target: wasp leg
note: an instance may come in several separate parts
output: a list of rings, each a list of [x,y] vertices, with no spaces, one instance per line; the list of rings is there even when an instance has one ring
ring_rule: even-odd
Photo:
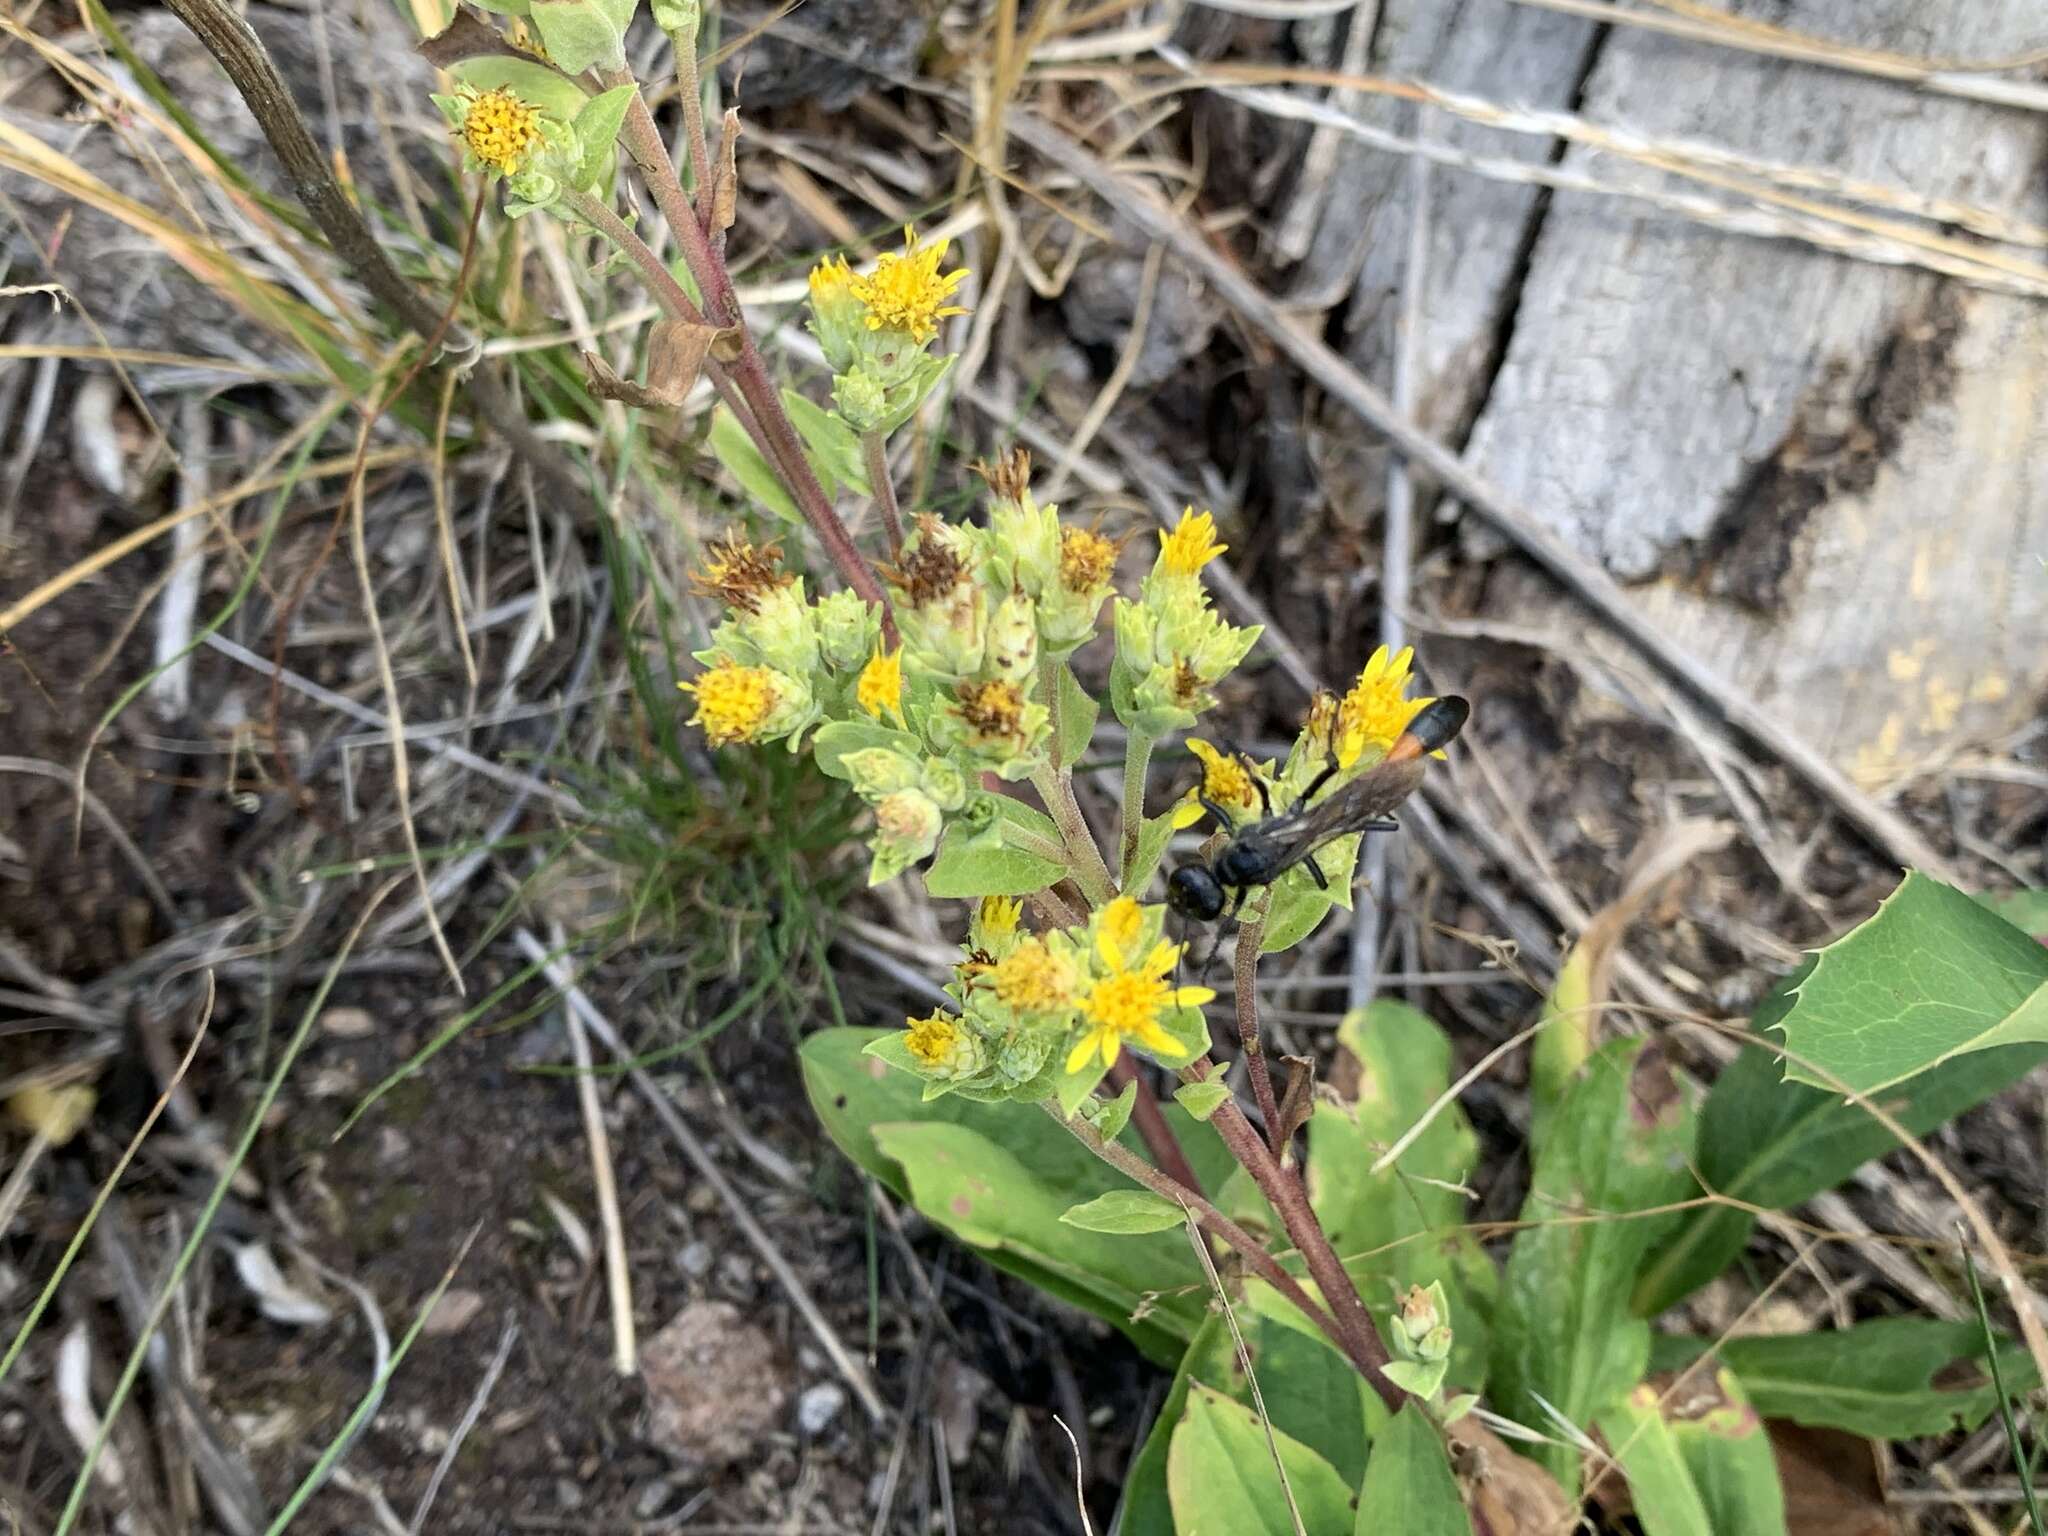
[[[1327,878],[1319,866],[1314,856],[1310,855],[1304,861],[1305,867],[1314,879],[1320,889],[1327,891],[1329,887]]]
[[[1235,826],[1235,819],[1224,807],[1205,794],[1198,794],[1197,799],[1222,830],[1228,831]]]
[[[1393,817],[1378,817],[1365,822],[1357,829],[1361,832],[1390,832],[1399,829],[1399,823]]]
[[[1308,784],[1294,802],[1297,807],[1307,806],[1317,793],[1338,770],[1338,765],[1333,755],[1331,760]]]

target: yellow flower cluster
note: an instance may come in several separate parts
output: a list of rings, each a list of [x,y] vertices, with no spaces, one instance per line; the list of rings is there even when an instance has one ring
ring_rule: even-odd
[[[514,175],[542,144],[541,111],[503,86],[475,94],[469,101],[460,132],[467,147],[480,163],[501,174]]]
[[[695,679],[678,684],[681,689],[695,695],[698,710],[689,723],[702,726],[711,747],[753,742],[774,712],[780,699],[778,679],[772,670],[723,659]]]
[[[882,254],[872,275],[859,275],[846,271],[843,257],[839,263],[850,294],[864,306],[869,330],[892,328],[906,332],[918,346],[934,338],[939,320],[968,313],[968,309],[947,302],[969,274],[965,267],[943,275],[937,271],[950,242],[922,245],[912,229],[905,227],[903,252]],[[843,280],[837,275],[828,273],[824,280],[828,285]],[[814,293],[821,283],[818,270],[811,277]]]

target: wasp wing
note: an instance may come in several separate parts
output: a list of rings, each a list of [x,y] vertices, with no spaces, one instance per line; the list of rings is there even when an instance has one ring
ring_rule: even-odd
[[[1285,851],[1273,867],[1274,879],[1337,838],[1373,829],[1418,788],[1426,772],[1423,758],[1409,757],[1384,761],[1342,788],[1307,807],[1286,813],[1264,827],[1268,837]]]

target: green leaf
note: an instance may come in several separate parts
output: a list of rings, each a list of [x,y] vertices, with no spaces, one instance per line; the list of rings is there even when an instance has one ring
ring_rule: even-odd
[[[1206,1122],[1225,1101],[1231,1097],[1231,1089],[1224,1083],[1214,1078],[1185,1084],[1174,1090],[1173,1097],[1196,1121]]]
[[[1760,1415],[1882,1440],[1929,1437],[1977,1429],[1997,1408],[1997,1395],[1987,1364],[1986,1340],[1977,1323],[1893,1317],[1864,1322],[1842,1330],[1728,1339],[1716,1351],[1716,1360],[1734,1375]],[[2023,1393],[2036,1385],[2037,1373],[2024,1345],[2001,1339],[1998,1358],[2010,1388]],[[1665,1335],[1656,1341],[1652,1364],[1661,1371],[1682,1368],[1706,1350],[1703,1340]]]
[[[1551,1138],[1536,1158],[1530,1190],[1509,1259],[1494,1352],[1493,1400],[1508,1417],[1540,1427],[1551,1421],[1539,1398],[1581,1429],[1612,1408],[1645,1374],[1650,1344],[1648,1324],[1628,1313],[1627,1302],[1654,1228],[1628,1214],[1665,1205],[1685,1192],[1690,1182],[1684,1161],[1692,1153],[1695,1106],[1660,1054],[1638,1038],[1614,1042],[1592,1056],[1555,1115]],[[1542,1446],[1538,1455],[1569,1493],[1577,1491],[1579,1453],[1567,1444]]]
[[[1193,1382],[1168,1450],[1167,1483],[1176,1528],[1183,1533],[1212,1532],[1241,1536],[1320,1536],[1352,1530],[1351,1491],[1328,1461],[1278,1429],[1268,1431],[1248,1408],[1212,1388]],[[1287,1476],[1284,1490],[1274,1462],[1274,1447]],[[1298,1528],[1288,1500],[1301,1515]]]
[[[573,77],[593,68],[620,69],[625,68],[624,37],[637,0],[531,0],[528,16],[539,33],[551,61]]]
[[[2048,943],[2048,890],[2019,890],[2008,892],[1979,892],[1972,898],[2012,925],[2043,943]]]
[[[1863,1108],[1834,1094],[1781,1079],[1775,1054],[1761,1043],[1793,1004],[1792,995],[1814,963],[1792,974],[1761,1004],[1751,1025],[1758,1044],[1745,1050],[1719,1075],[1702,1109],[1697,1162],[1707,1187],[1747,1206],[1779,1209],[1797,1205],[1847,1179],[1862,1163],[1896,1150],[1898,1139]],[[1740,1254],[1757,1219],[1748,1210],[1718,1203],[1658,1223],[1652,1258],[1639,1280],[1631,1304],[1639,1316],[1654,1317],[1721,1273]],[[1883,1095],[1886,1108],[1911,1135],[1922,1135],[2017,1082],[2048,1056],[2048,1049],[2029,1046],[1973,1053],[1953,1059]]]
[[[1349,909],[1352,903],[1351,889],[1360,839],[1354,834],[1331,842],[1316,853],[1316,860],[1328,884],[1319,885],[1304,864],[1285,872],[1272,886],[1261,944],[1261,953],[1275,953],[1289,949],[1313,932],[1334,904]]]
[[[1648,1536],[1787,1536],[1785,1502],[1774,1452],[1758,1412],[1745,1399],[1734,1377],[1726,1371],[1684,1383],[1673,1396],[1651,1382],[1640,1384],[1598,1424],[1626,1476],[1639,1522]]]
[[[1058,664],[1056,685],[1058,689],[1060,737],[1057,747],[1059,764],[1069,768],[1082,759],[1091,744],[1100,706],[1097,700],[1083,688],[1067,663],[1063,661]]]
[[[1383,1366],[1383,1374],[1399,1388],[1422,1400],[1433,1400],[1441,1387],[1448,1369],[1448,1360],[1423,1361],[1396,1359]]]
[[[1147,1190],[1115,1190],[1068,1209],[1059,1217],[1062,1222],[1087,1231],[1115,1235],[1148,1234],[1186,1225],[1186,1213],[1179,1205]]]
[[[1531,1119],[1530,1142],[1533,1149],[1542,1145],[1550,1118],[1593,1050],[1598,1016],[1590,1006],[1596,954],[1581,938],[1564,958],[1545,1004],[1541,1030],[1531,1048],[1529,1092]]]
[[[1310,1119],[1305,1174],[1311,1205],[1369,1304],[1383,1307],[1412,1285],[1446,1284],[1455,1339],[1451,1376],[1458,1385],[1475,1389],[1484,1383],[1494,1270],[1463,1227],[1465,1201],[1458,1188],[1478,1164],[1478,1143],[1462,1108],[1454,1103],[1444,1106],[1394,1164],[1378,1175],[1368,1170],[1433,1106],[1452,1080],[1450,1041],[1431,1019],[1402,1003],[1382,1001],[1346,1016],[1338,1030],[1339,1059],[1331,1074],[1336,1083],[1356,1074],[1356,1095],[1349,1103],[1323,1096]]]
[[[831,722],[819,727],[812,737],[813,756],[820,770],[830,777],[850,782],[851,775],[842,761],[852,753],[879,748],[897,752],[915,758],[922,754],[922,746],[913,734],[881,724],[855,720]]]
[[[577,186],[586,188],[603,182],[616,161],[616,142],[629,107],[638,89],[637,85],[629,82],[588,99],[576,114],[573,125],[581,153],[577,174]]]
[[[924,875],[927,894],[939,898],[977,898],[990,895],[1023,896],[1045,889],[1066,875],[1066,866],[1035,853],[1007,847],[973,843],[973,834],[958,823],[947,826],[937,858]]]
[[[1403,1408],[1375,1438],[1357,1510],[1354,1536],[1383,1536],[1394,1531],[1404,1536],[1472,1536],[1472,1526],[1439,1434],[1418,1406],[1411,1404]]]
[[[2007,1046],[2048,1044],[2048,948],[1947,884],[1913,871],[1872,918],[1821,952],[1780,1025],[1788,1053],[1786,1077],[1825,1089],[1876,1092],[1964,1054]]]
[[[721,404],[714,409],[708,434],[709,445],[720,462],[755,501],[788,523],[799,526],[803,521],[799,509],[778,475],[728,408]]]
[[[1114,1139],[1121,1135],[1130,1120],[1136,1102],[1137,1082],[1135,1077],[1125,1084],[1124,1088],[1115,1098],[1104,1103],[1096,1120],[1096,1130],[1107,1139]]]
[[[827,1134],[854,1163],[936,1223],[947,1225],[947,1212],[923,1204],[944,1181],[927,1176],[914,1181],[876,1133],[887,1126],[898,1139],[895,1151],[923,1160],[924,1148],[912,1148],[906,1133],[918,1128],[959,1129],[984,1142],[1015,1167],[1019,1182],[995,1197],[982,1190],[969,1191],[969,1225],[981,1205],[1015,1203],[1031,1213],[1031,1230],[1061,1259],[1042,1262],[1033,1244],[1001,1233],[1001,1216],[981,1221],[1004,1240],[982,1253],[991,1264],[1115,1325],[1154,1360],[1171,1364],[1206,1318],[1207,1280],[1185,1238],[1169,1234],[1145,1238],[1095,1237],[1058,1223],[1058,1215],[1072,1205],[1130,1184],[1036,1107],[1016,1103],[982,1104],[954,1095],[924,1102],[922,1080],[865,1054],[870,1043],[898,1031],[838,1028],[819,1031],[805,1039],[799,1055],[807,1094]],[[1218,1138],[1169,1105],[1164,1111],[1207,1188],[1218,1188],[1233,1163]],[[1075,1256],[1105,1251],[1111,1267],[1099,1274],[1073,1262]],[[1145,1296],[1157,1292],[1141,1322],[1130,1321]],[[1123,1143],[1144,1155],[1134,1131]]]
[[[865,497],[872,496],[862,444],[857,434],[838,416],[823,409],[800,392],[785,386],[781,394],[791,421],[805,442],[806,454],[829,496],[845,485]]]
[[[590,98],[584,90],[562,72],[536,60],[494,54],[462,59],[447,66],[449,77],[482,92],[503,87],[547,115],[566,123],[573,122]]]
[[[1132,876],[1126,887],[1133,896],[1140,896],[1149,887],[1173,834],[1172,817],[1170,811],[1146,819],[1141,826]]]

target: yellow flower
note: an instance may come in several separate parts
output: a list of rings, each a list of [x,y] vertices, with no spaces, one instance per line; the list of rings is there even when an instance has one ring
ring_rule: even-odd
[[[1192,576],[1228,547],[1215,542],[1215,529],[1213,515],[1206,511],[1198,515],[1188,507],[1172,532],[1161,532],[1160,566],[1166,572],[1174,575]]]
[[[697,710],[690,723],[702,726],[711,745],[716,747],[735,742],[745,743],[755,740],[781,700],[780,683],[772,669],[746,666],[724,659],[692,681],[680,682],[679,688],[696,696]]]
[[[1143,929],[1143,912],[1138,902],[1129,896],[1118,896],[1102,909],[1097,926],[1096,947],[1104,965],[1113,970],[1125,966],[1127,955],[1135,948]]]
[[[470,97],[460,131],[467,148],[481,164],[503,175],[515,174],[542,142],[541,111],[505,87],[497,87]]]
[[[1173,824],[1177,830],[1195,824],[1206,813],[1200,799],[1205,796],[1236,815],[1262,809],[1263,803],[1251,772],[1236,754],[1224,755],[1204,740],[1189,737],[1187,746],[1204,765],[1204,776],[1199,788],[1190,788],[1173,812]]]
[[[872,275],[851,277],[851,291],[866,307],[869,330],[892,328],[908,332],[913,342],[921,345],[936,336],[938,320],[969,312],[966,308],[945,303],[969,273],[965,267],[941,276],[937,269],[950,242],[921,247],[914,232],[906,226],[904,251],[882,254]]]
[[[902,669],[902,647],[887,652],[878,646],[860,673],[856,686],[856,701],[870,717],[879,720],[886,710],[901,725],[905,724],[901,704],[903,684]]]
[[[822,261],[810,271],[808,278],[809,288],[813,302],[834,302],[852,294],[856,277],[842,255]]]
[[[1022,907],[1020,901],[1014,898],[993,895],[982,898],[979,910],[980,928],[987,939],[998,940],[1014,934],[1021,919]]]
[[[1337,708],[1335,736],[1338,764],[1345,770],[1354,765],[1368,746],[1377,747],[1381,753],[1391,747],[1419,711],[1432,700],[1428,698],[1404,699],[1413,657],[1412,646],[1392,655],[1384,645],[1377,648]]]
[[[1032,938],[1026,940],[995,966],[989,977],[998,1001],[1018,1011],[1052,1011],[1071,1006],[1074,981],[1072,968],[1065,959],[1052,953],[1042,940]]]
[[[936,1068],[944,1063],[959,1035],[957,1023],[951,1016],[936,1012],[926,1018],[908,1021],[905,1044],[911,1056],[925,1066]]]
[[[1103,586],[1111,578],[1121,545],[1090,529],[1070,527],[1062,530],[1059,560],[1060,582],[1069,593],[1084,594]]]
[[[1178,1009],[1207,1003],[1217,995],[1210,988],[1195,986],[1174,988],[1164,979],[1177,963],[1182,946],[1160,941],[1135,965],[1125,965],[1125,943],[1118,941],[1112,973],[1096,981],[1080,1003],[1087,1028],[1067,1058],[1065,1068],[1069,1075],[1081,1071],[1097,1055],[1104,1066],[1113,1065],[1126,1039],[1155,1053],[1173,1056],[1181,1050],[1180,1043],[1161,1026],[1160,1017]],[[1110,924],[1106,919],[1099,931],[1098,950],[1110,953]],[[1124,938],[1135,938],[1135,932],[1126,931]],[[1120,923],[1119,927],[1129,931],[1130,924]]]

